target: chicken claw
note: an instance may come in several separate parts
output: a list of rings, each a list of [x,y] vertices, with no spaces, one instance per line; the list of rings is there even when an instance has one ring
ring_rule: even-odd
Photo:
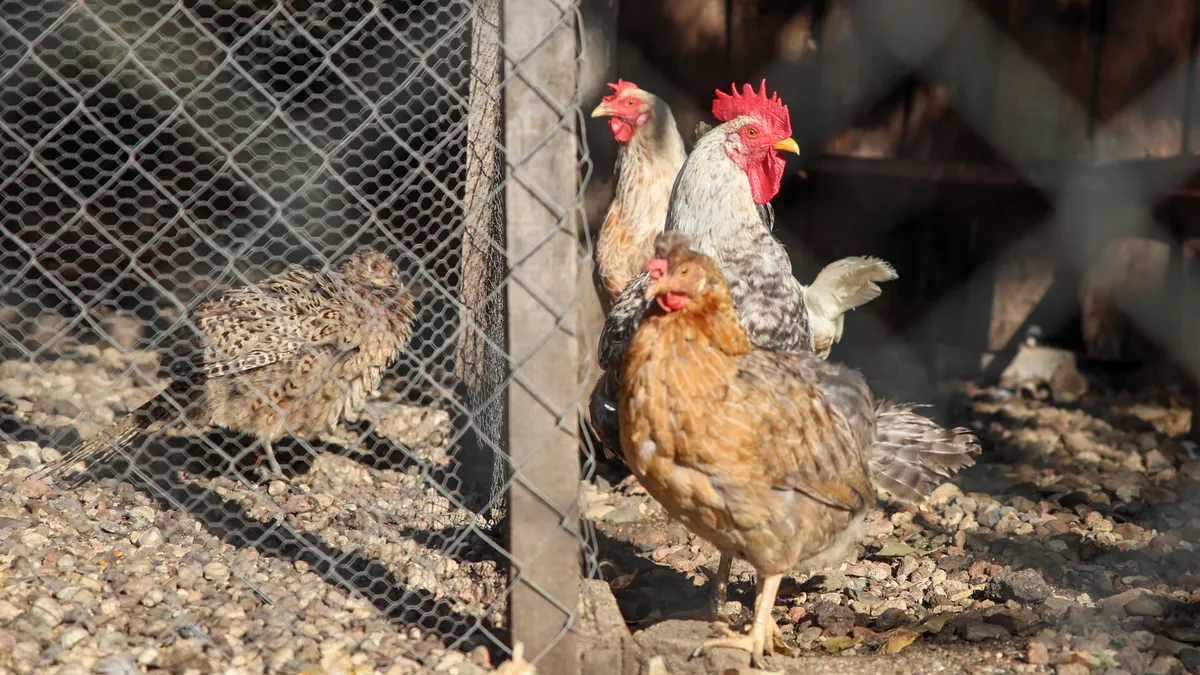
[[[783,575],[773,575],[759,581],[755,602],[755,617],[747,635],[733,635],[705,640],[692,654],[694,658],[715,647],[723,647],[743,650],[750,653],[752,667],[764,669],[766,658],[772,654],[779,653],[789,656],[795,655],[793,651],[783,643],[781,630],[772,617],[771,611]],[[768,631],[771,637],[768,643]]]

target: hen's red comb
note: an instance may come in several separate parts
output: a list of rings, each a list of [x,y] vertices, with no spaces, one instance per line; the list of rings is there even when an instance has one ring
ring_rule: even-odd
[[[644,271],[648,272],[652,279],[656,280],[662,277],[667,272],[668,266],[667,260],[659,258],[652,259],[645,264]]]
[[[774,91],[768,99],[765,79],[763,79],[757,93],[749,83],[744,85],[743,93],[738,92],[736,85],[731,85],[731,95],[716,89],[716,95],[712,107],[712,113],[720,122],[724,123],[743,115],[753,116],[783,137],[791,136],[790,115],[788,109]]]
[[[615,101],[620,97],[630,90],[638,89],[638,86],[634,83],[618,79],[618,83],[608,83],[608,86],[614,90],[614,93],[601,99],[602,103],[611,103]]]

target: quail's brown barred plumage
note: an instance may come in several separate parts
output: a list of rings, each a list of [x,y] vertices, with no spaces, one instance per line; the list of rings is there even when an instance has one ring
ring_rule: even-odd
[[[47,475],[60,476],[78,462],[104,463],[113,457],[148,428],[178,417],[259,437],[274,475],[282,474],[271,445],[285,436],[310,438],[335,426],[346,413],[360,407],[381,382],[383,370],[397,359],[410,336],[414,305],[393,261],[375,249],[362,248],[345,261],[337,271],[322,272],[295,265],[253,287],[234,288],[200,305],[171,337],[171,346],[162,354],[160,376],[171,381],[165,390],[106,430],[83,443],[44,469]]]

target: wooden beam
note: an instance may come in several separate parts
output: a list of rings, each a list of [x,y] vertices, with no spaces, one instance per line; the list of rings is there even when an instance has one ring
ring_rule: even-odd
[[[1179,295],[1180,326],[1181,330],[1180,343],[1190,353],[1176,354],[1176,361],[1182,363],[1186,371],[1185,375],[1189,384],[1188,391],[1191,402],[1191,424],[1189,435],[1193,440],[1200,440],[1200,348],[1196,347],[1196,336],[1200,329],[1200,222],[1192,221],[1186,229],[1182,243],[1183,269],[1183,283]]]
[[[1041,162],[1031,165],[1028,172],[1001,165],[948,162],[928,162],[900,159],[863,158],[835,155],[825,155],[814,159],[803,168],[807,173],[854,177],[861,177],[1013,187],[1025,186],[1040,190],[1039,185],[1060,185],[1068,177],[1074,178],[1074,189],[1089,191],[1125,191],[1132,185],[1142,185],[1150,197],[1200,198],[1200,158],[1190,155],[1159,159],[1129,161],[1098,166],[1076,162]]]
[[[506,337],[504,280],[506,275],[503,197],[502,119],[499,95],[502,75],[499,0],[480,0],[473,17],[472,54],[468,120],[466,214],[462,245],[461,280],[462,321],[456,366],[468,414],[456,415],[455,429],[462,434],[456,456],[461,498],[472,511],[483,511],[498,498],[509,469],[498,449],[505,440],[506,402],[503,389],[507,373],[503,351]]]
[[[502,0],[505,56],[505,141],[508,178],[506,189],[507,252],[511,274],[507,285],[509,350],[514,375],[509,386],[509,448],[516,471],[509,493],[509,529],[513,586],[508,605],[514,643],[520,641],[539,672],[574,675],[581,669],[576,635],[569,629],[579,606],[580,575],[578,422],[580,418],[581,386],[577,376],[581,354],[578,337],[583,289],[578,282],[581,256],[577,227],[580,206],[577,125],[578,106],[576,4],[570,0]]]

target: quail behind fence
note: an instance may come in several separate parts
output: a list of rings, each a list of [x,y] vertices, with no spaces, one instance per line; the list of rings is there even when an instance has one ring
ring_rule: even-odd
[[[334,427],[345,414],[359,407],[380,384],[383,370],[396,360],[410,337],[414,305],[393,261],[375,249],[362,248],[341,264],[337,271],[323,272],[294,265],[254,286],[234,288],[199,305],[188,321],[182,322],[161,357],[160,377],[171,380],[166,389],[101,433],[76,447],[43,469],[45,475],[59,477],[81,460],[91,465],[107,462],[149,428],[178,417],[259,437],[274,477],[283,474],[271,445],[285,436],[311,438]]]

